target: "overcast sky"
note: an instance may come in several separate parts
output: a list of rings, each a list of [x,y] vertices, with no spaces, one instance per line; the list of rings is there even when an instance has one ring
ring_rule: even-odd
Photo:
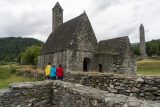
[[[58,1],[64,10],[64,22],[65,22],[81,14],[85,10],[89,18],[95,33],[98,41],[105,39],[109,39],[117,37],[125,36],[129,36],[131,42],[139,42],[139,27],[142,22],[145,27],[146,35],[146,40],[160,39],[160,0],[4,0],[0,0],[0,37],[18,36],[27,37],[32,37],[44,41],[48,38],[48,36],[51,32],[52,21],[51,17],[52,13],[51,10],[54,6],[57,1]]]

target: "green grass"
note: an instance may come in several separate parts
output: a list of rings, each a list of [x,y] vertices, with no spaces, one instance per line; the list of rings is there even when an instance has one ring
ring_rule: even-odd
[[[22,77],[14,75],[13,74],[10,78],[4,79],[0,79],[0,89],[6,88],[10,85],[9,84],[17,82],[23,82],[30,81],[31,82],[36,80],[33,78]]]
[[[138,75],[147,76],[160,76],[160,60],[151,59],[147,59],[145,60],[137,61],[137,73]]]
[[[18,76],[17,77],[16,72],[19,72],[14,70],[16,69],[14,68],[15,66],[16,68],[17,69],[22,68],[18,66],[14,64],[15,65],[1,65],[0,68],[0,89],[6,88],[10,85],[9,84],[17,82],[23,82],[30,81],[28,82],[35,81],[37,80],[34,78],[26,77]],[[137,61],[137,74],[141,76],[160,76],[160,60],[151,59],[147,59],[145,60]],[[26,67],[21,67],[24,68]],[[28,65],[27,67],[29,67]]]
[[[35,78],[26,77],[18,76],[15,74],[19,71],[15,71],[17,70],[13,67],[11,67],[7,65],[6,66],[2,65],[4,66],[0,66],[0,89],[6,88],[10,85],[9,84],[17,82],[22,82],[31,81],[29,82],[33,81],[37,81],[36,80]]]

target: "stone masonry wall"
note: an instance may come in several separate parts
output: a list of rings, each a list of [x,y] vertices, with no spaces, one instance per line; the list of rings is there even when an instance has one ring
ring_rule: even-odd
[[[0,91],[0,107],[160,107],[160,103],[152,101],[142,100],[140,100],[136,98],[118,94],[109,93],[106,91],[97,90],[97,89],[84,86],[79,84],[75,84],[59,81],[41,81],[43,82],[38,82],[32,83],[34,82],[24,83],[18,83],[11,85],[10,89],[7,91],[3,91],[5,92]]]
[[[139,77],[137,76],[133,77],[129,77],[126,75],[119,75],[99,73],[69,73],[65,75],[65,77],[64,81],[75,83],[79,83],[86,86],[90,86],[101,90],[111,92],[109,93],[121,94],[129,96],[135,96],[135,97],[143,99],[160,101],[160,77]]]
[[[70,63],[72,70],[73,71],[77,72],[78,71],[83,71],[83,64],[84,58],[89,58],[91,62],[89,63],[87,69],[88,67],[88,71],[93,71],[94,70],[93,67],[94,67],[93,62],[93,52],[89,52],[85,51],[87,52],[83,51],[72,51],[72,57],[70,61],[72,63]]]
[[[52,82],[40,82],[32,83],[34,82],[30,82],[26,83],[19,83],[13,84],[11,85],[9,90],[1,91],[0,92],[0,107],[49,107],[51,104],[51,99],[52,89],[51,91],[52,86]]]
[[[118,59],[117,56],[117,55],[110,54],[106,53],[98,53],[94,55],[94,59],[95,65],[94,64],[95,71],[99,71],[99,69],[100,69],[98,65],[101,64],[101,67],[102,71],[100,72],[117,72],[119,69],[120,68],[116,66],[116,64],[119,65],[116,63],[114,63],[119,61],[113,59]]]
[[[68,50],[67,51],[63,51],[49,54],[39,56],[38,58],[38,62],[37,66],[44,69],[46,65],[50,62],[51,62],[51,64],[56,66],[56,68],[59,64],[63,64],[62,65],[66,72],[67,71],[71,71],[71,67],[70,60],[72,56],[70,55],[72,55],[72,51]]]
[[[83,71],[83,62],[84,58],[89,58],[91,60],[91,64],[88,71],[91,71],[94,65],[93,64],[93,52],[80,51],[76,51],[68,50],[67,51],[63,51],[50,54],[44,55],[39,56],[38,61],[38,67],[42,68],[44,69],[46,65],[50,62],[57,67],[60,64],[62,64],[63,67],[65,72],[74,71]]]
[[[53,83],[53,95],[54,93],[52,100],[53,107],[160,107],[160,103],[152,101],[148,101],[140,100],[134,97],[131,97],[123,95],[117,94],[109,93],[105,91],[98,90],[94,88],[87,87],[79,84],[74,84],[58,81],[54,82]]]

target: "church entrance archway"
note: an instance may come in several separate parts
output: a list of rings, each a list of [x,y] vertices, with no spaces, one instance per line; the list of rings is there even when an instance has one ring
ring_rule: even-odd
[[[102,72],[102,64],[98,64],[98,71],[101,72]]]
[[[83,64],[83,70],[84,72],[88,72],[90,69],[91,63],[91,59],[87,57],[85,59],[84,57]]]

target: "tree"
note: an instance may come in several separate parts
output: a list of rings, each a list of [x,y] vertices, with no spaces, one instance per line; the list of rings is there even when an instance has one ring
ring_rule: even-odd
[[[8,37],[6,38],[0,38],[0,61],[5,61],[3,62],[8,61],[6,62],[10,61],[12,62],[17,60],[17,56],[22,52],[28,47],[32,46],[33,45],[37,45],[42,46],[43,44],[44,43],[36,39],[30,38],[13,37]]]
[[[152,54],[153,55],[157,55],[158,53],[158,45],[154,44],[152,44],[150,48],[150,50]]]
[[[139,56],[140,55],[140,51],[139,44],[133,44],[132,47],[132,49],[135,55]]]
[[[139,47],[134,47],[133,50],[134,54],[138,56],[139,54],[140,56],[140,51]]]
[[[20,55],[20,60],[19,61],[23,63],[21,64],[27,64],[36,65],[37,63],[38,56],[40,55],[40,52],[42,48],[41,46],[37,46],[33,45],[34,46],[29,47],[24,51],[26,52],[22,52]]]
[[[160,50],[159,46],[160,48],[160,41],[158,40],[153,40],[151,41],[146,43],[146,50],[148,55],[151,56],[155,55],[159,55]]]

